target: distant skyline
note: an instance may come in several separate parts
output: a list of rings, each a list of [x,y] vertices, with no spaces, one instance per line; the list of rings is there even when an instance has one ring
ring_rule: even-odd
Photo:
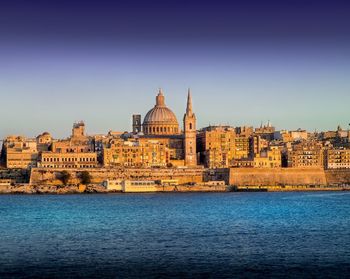
[[[334,130],[339,123],[346,130],[350,121],[350,4],[346,1],[231,1],[149,1],[30,1],[14,1],[0,4],[0,139],[11,133],[34,136],[47,130],[56,138],[69,136],[73,121],[85,120],[88,134],[106,133],[110,130],[131,131],[131,114],[140,113],[143,117],[154,105],[159,86],[163,89],[167,105],[175,112],[181,127],[186,105],[187,88],[191,88],[198,128],[218,124],[237,126],[245,125],[260,126],[261,120],[265,123],[269,120],[278,129]]]

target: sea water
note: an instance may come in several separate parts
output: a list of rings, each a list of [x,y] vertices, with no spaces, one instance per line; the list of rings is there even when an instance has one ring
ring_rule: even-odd
[[[279,277],[296,278],[350,278],[350,192],[311,192],[281,193],[183,193],[52,195],[0,195],[0,278],[44,277],[49,278],[95,277],[102,278],[160,278],[164,277],[199,278]]]

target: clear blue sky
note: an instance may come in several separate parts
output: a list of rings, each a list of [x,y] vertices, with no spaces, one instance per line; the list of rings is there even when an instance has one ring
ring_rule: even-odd
[[[193,104],[200,128],[209,124],[251,125],[257,126],[269,120],[279,129],[331,130],[340,124],[346,129],[350,120],[350,37],[350,10],[346,1],[254,1],[231,4],[218,1],[207,2],[167,1],[122,1],[118,4],[107,1],[88,1],[71,3],[67,1],[33,1],[30,6],[27,1],[12,1],[0,8],[0,138],[10,134],[21,134],[35,136],[44,131],[50,131],[56,138],[69,136],[72,123],[77,120],[85,120],[88,133],[105,133],[109,130],[130,130],[132,113],[141,113],[143,117],[149,109],[153,107],[158,87],[163,87],[167,104],[176,114],[180,123],[185,110],[187,89],[192,88]]]

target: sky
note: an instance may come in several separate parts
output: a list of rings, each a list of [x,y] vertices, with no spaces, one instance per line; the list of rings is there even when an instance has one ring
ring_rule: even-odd
[[[72,123],[84,119],[88,134],[105,133],[109,131],[131,131],[131,114],[140,113],[143,117],[154,105],[158,88],[163,88],[166,103],[175,113],[181,126],[182,118],[185,111],[187,90],[191,88],[194,110],[197,117],[197,128],[220,124],[236,126],[247,125],[256,127],[269,120],[278,129],[335,130],[339,123],[345,130],[350,122],[350,1],[311,1],[307,0],[261,1],[179,1],[144,1],[64,1],[21,1],[0,1],[0,139],[10,134],[19,134],[31,137],[48,130],[55,138],[70,136]]]

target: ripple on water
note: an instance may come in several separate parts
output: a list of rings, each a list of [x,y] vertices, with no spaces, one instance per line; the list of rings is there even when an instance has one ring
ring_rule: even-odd
[[[0,196],[0,277],[130,277],[262,277],[344,277],[350,274],[350,194],[342,192],[323,192],[321,193],[208,193],[169,194],[87,195],[47,196]]]

